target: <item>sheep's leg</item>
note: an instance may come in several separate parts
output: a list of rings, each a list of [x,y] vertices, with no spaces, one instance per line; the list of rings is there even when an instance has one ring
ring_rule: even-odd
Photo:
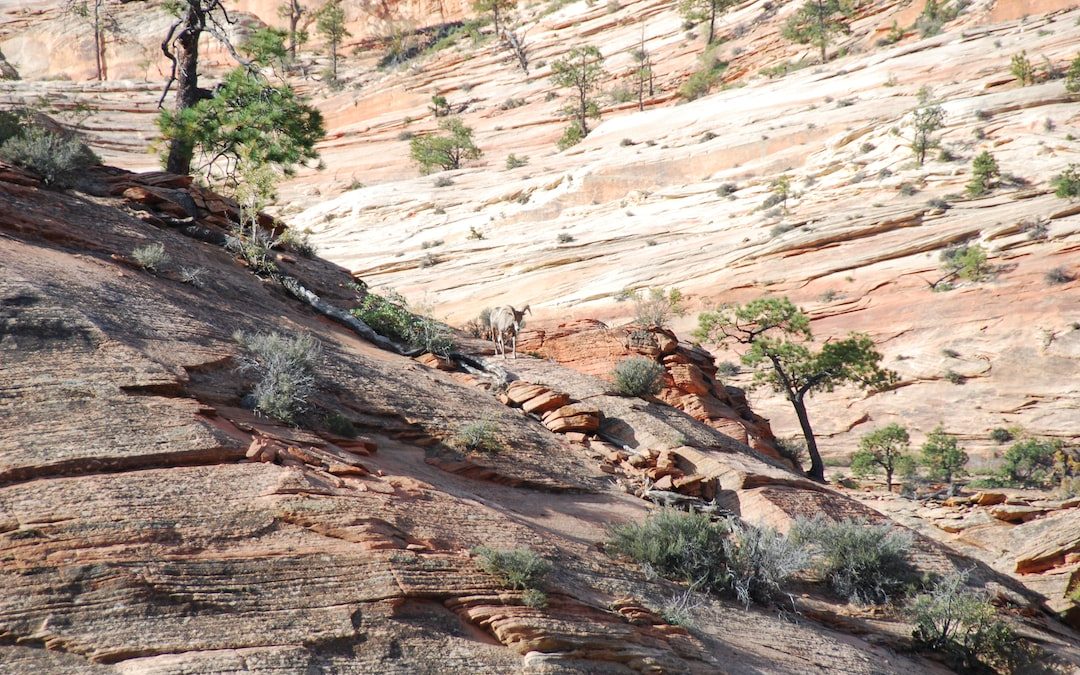
[[[516,361],[517,358],[516,347],[516,339],[517,335],[516,330],[512,335],[512,341],[513,357]]]

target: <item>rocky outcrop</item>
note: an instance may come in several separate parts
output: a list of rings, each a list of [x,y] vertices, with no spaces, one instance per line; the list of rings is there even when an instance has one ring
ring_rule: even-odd
[[[613,330],[595,320],[578,320],[549,328],[527,329],[518,337],[521,348],[589,374],[607,378],[619,360],[636,356],[648,357],[663,365],[666,372],[664,385],[656,398],[681,410],[727,435],[773,457],[780,458],[768,421],[752,412],[741,389],[725,386],[717,379],[717,368],[711,355],[701,348],[678,340],[673,331],[655,327],[625,326]]]

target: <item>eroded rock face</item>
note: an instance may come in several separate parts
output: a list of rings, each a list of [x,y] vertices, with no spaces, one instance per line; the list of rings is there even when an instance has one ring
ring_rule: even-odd
[[[611,329],[596,320],[580,320],[561,324],[553,328],[525,329],[519,339],[521,349],[539,354],[587,374],[608,378],[616,364],[623,359],[638,356],[650,358],[662,364],[666,371],[664,386],[656,397],[733,438],[773,457],[780,458],[768,421],[751,412],[743,391],[719,383],[713,357],[701,348],[680,342],[671,330],[653,327],[629,326]]]

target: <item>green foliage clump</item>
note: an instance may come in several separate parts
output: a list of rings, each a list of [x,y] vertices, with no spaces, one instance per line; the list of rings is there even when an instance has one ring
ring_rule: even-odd
[[[681,292],[677,288],[666,289],[659,287],[650,287],[643,292],[635,291],[628,298],[632,300],[634,307],[634,322],[639,325],[649,327],[665,327],[673,317],[682,316],[686,313]]]
[[[455,435],[453,441],[454,445],[469,452],[483,452],[494,453],[503,450],[503,445],[499,438],[494,425],[488,422],[471,422],[461,427]]]
[[[519,157],[513,153],[510,153],[506,159],[506,169],[511,170],[522,167],[527,165],[529,160],[528,156]]]
[[[909,619],[914,624],[913,639],[920,648],[943,653],[953,667],[962,672],[982,672],[987,665],[999,672],[1017,672],[1018,661],[1023,661],[1023,647],[1015,633],[998,615],[986,594],[967,587],[967,572],[958,571],[949,574],[937,581],[929,591],[916,597],[908,607]]]
[[[700,65],[678,89],[678,95],[687,100],[695,100],[708,94],[728,67],[728,63],[720,59],[715,48],[707,49],[700,59]]]
[[[894,473],[898,471],[902,474],[914,472],[915,460],[908,452],[910,438],[906,429],[901,425],[894,423],[863,436],[860,440],[859,450],[852,456],[851,467],[853,474],[857,477],[864,477],[880,469],[885,471],[888,491],[892,491]]]
[[[450,117],[441,121],[439,127],[449,135],[427,135],[413,137],[410,142],[410,156],[420,167],[423,174],[428,174],[438,170],[452,170],[460,168],[464,161],[478,159],[483,153],[473,142],[473,130],[456,117]]]
[[[1055,195],[1060,198],[1065,198],[1072,199],[1080,196],[1080,164],[1072,163],[1063,172],[1052,179],[1051,184],[1055,191]]]
[[[1010,64],[1010,73],[1020,82],[1021,86],[1033,85],[1035,80],[1034,69],[1026,54],[1026,50],[1012,56]]]
[[[1062,448],[1060,441],[1053,441],[1031,438],[1015,443],[1004,454],[1001,469],[1001,476],[1012,483],[1025,486],[1044,487],[1048,486],[1052,479],[1055,466],[1055,458]]]
[[[148,272],[155,273],[159,270],[161,266],[169,260],[169,256],[166,251],[164,245],[160,243],[154,243],[134,248],[132,252],[132,257],[139,266]]]
[[[970,244],[951,247],[942,252],[941,259],[944,270],[952,277],[973,281],[983,281],[991,275],[993,268],[988,264],[986,250],[978,244]]]
[[[972,197],[977,197],[983,195],[989,191],[993,180],[1000,175],[999,165],[995,159],[988,151],[984,151],[974,158],[972,165],[972,177],[966,187],[967,194]]]
[[[322,114],[316,109],[308,105],[287,85],[273,86],[259,75],[241,67],[230,72],[211,97],[179,111],[162,110],[157,122],[164,140],[169,145],[179,143],[197,154],[199,168],[208,179],[236,189],[250,172],[269,167],[291,176],[297,165],[318,158],[314,145],[325,136]]]
[[[712,44],[715,36],[715,24],[717,15],[736,4],[735,0],[681,0],[678,7],[680,13],[688,23],[694,24],[708,20],[709,24],[707,36],[707,44]]]
[[[552,570],[552,563],[527,548],[505,549],[495,549],[480,545],[471,551],[477,556],[479,565],[484,572],[498,578],[500,582],[513,589],[525,591],[531,589],[538,590],[544,579]]]
[[[450,116],[451,111],[451,107],[446,97],[441,95],[433,95],[431,100],[432,102],[430,109],[432,112],[433,116],[437,118]]]
[[[285,31],[273,28],[264,28],[256,31],[240,45],[239,51],[250,58],[254,63],[265,66],[281,65],[289,55],[285,42],[288,35]]]
[[[46,185],[58,187],[69,187],[77,175],[86,168],[100,163],[99,158],[83,143],[72,135],[53,132],[31,123],[27,120],[21,121],[15,118],[0,119],[0,133],[11,134],[0,146],[0,157],[8,161],[37,173]]]
[[[928,0],[925,5],[923,11],[916,21],[915,27],[923,38],[934,36],[940,33],[945,23],[951,21],[957,17],[967,3],[963,0],[958,0],[954,3],[944,2],[940,0]]]
[[[786,39],[799,44],[807,44],[815,46],[819,49],[822,63],[827,62],[827,48],[832,42],[835,35],[850,34],[849,20],[853,12],[853,6],[844,0],[808,0],[785,24],[782,30],[782,35]]]
[[[1003,427],[997,427],[992,430],[989,435],[991,440],[992,440],[999,444],[1007,442],[1014,439],[1013,433],[1010,430]]]
[[[610,530],[610,539],[605,549],[613,554],[627,557],[645,566],[652,572],[660,576],[688,583],[693,590],[713,590],[726,586],[727,572],[724,557],[724,543],[730,529],[725,523],[713,521],[707,514],[689,513],[668,508],[652,512],[643,522],[612,526]]]
[[[928,436],[921,449],[920,462],[927,468],[931,478],[946,481],[952,486],[954,479],[964,473],[964,467],[968,461],[968,455],[959,445],[956,437],[947,433],[940,424]]]
[[[651,359],[644,357],[635,357],[621,360],[615,367],[612,373],[616,391],[619,395],[640,397],[655,395],[662,388],[665,369],[662,365]]]
[[[575,144],[589,134],[588,120],[600,118],[600,109],[598,103],[590,95],[600,88],[601,81],[609,75],[603,68],[603,56],[598,48],[591,45],[573,48],[563,57],[552,63],[551,70],[551,81],[558,87],[570,88],[573,92],[570,102],[560,110],[561,114],[571,120],[571,124],[564,133],[558,144],[561,151]]]
[[[446,356],[453,348],[453,341],[447,328],[442,324],[429,317],[417,315],[409,311],[406,300],[400,295],[392,291],[383,296],[368,293],[351,313],[378,333],[414,348],[420,347],[431,353]]]
[[[1076,93],[1080,92],[1080,53],[1073,60],[1066,72],[1065,81],[1066,91],[1070,93]]]
[[[276,332],[268,333],[250,333],[238,331],[232,337],[245,350],[239,359],[239,370],[244,371],[254,371],[261,376],[252,393],[256,410],[285,423],[294,424],[300,415],[307,411],[309,398],[315,390],[315,372],[322,346],[310,335],[288,336]]]
[[[819,570],[828,585],[838,595],[856,604],[882,604],[904,592],[914,577],[914,569],[910,563],[912,538],[910,534],[890,524],[874,524],[861,519],[847,519],[834,522],[817,515],[814,519],[798,519],[792,529],[792,539],[807,546],[813,553]]]

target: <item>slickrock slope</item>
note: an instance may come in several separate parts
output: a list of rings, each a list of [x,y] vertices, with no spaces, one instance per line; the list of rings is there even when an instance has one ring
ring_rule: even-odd
[[[676,457],[680,472],[713,480],[719,503],[751,522],[784,527],[795,514],[816,512],[876,514],[864,506],[793,474],[730,437],[666,405],[610,396],[601,380],[538,358],[488,362],[488,369],[568,395],[544,395],[551,413],[585,402],[614,446],[588,436],[551,432],[540,420],[503,403],[474,375],[440,370],[374,346],[295,299],[278,282],[258,278],[218,244],[236,210],[228,203],[173,176],[95,169],[83,177],[82,193],[44,191],[31,175],[0,165],[0,602],[0,669],[13,672],[88,673],[348,672],[603,673],[638,672],[941,672],[940,666],[904,651],[910,628],[894,616],[856,616],[808,583],[798,593],[804,616],[795,622],[705,597],[692,632],[667,624],[654,610],[677,589],[599,551],[607,523],[641,518],[646,508],[611,458],[630,453]],[[322,343],[314,402],[319,414],[335,411],[354,422],[362,436],[354,440],[329,434],[316,419],[302,428],[284,427],[240,407],[252,377],[236,370],[235,330],[310,333]],[[500,547],[528,546],[553,562],[546,609],[534,609],[480,570],[469,549],[478,544]],[[1048,617],[1038,596],[982,565],[973,578],[993,592],[1026,633],[1064,663],[1080,664],[1075,635]],[[356,301],[346,270],[323,261],[281,254],[278,266],[329,303],[348,308]],[[505,450],[492,454],[461,453],[449,443],[461,424],[484,419],[498,429]],[[941,571],[973,563],[928,539],[918,539],[920,568]],[[129,262],[134,246],[162,242],[172,259],[155,276]],[[201,286],[181,283],[181,268],[204,268]],[[482,361],[484,345],[462,338],[460,346]]]

